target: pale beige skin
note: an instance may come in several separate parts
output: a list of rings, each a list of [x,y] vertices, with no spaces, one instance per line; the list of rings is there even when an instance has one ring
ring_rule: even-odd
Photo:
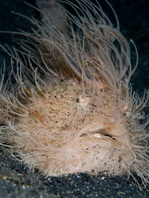
[[[102,96],[105,98],[104,103],[104,112],[102,106],[99,105],[98,97],[94,96],[93,100],[90,91],[86,89],[83,91],[78,82],[74,80],[67,80],[51,87],[41,96],[33,95],[30,99],[30,104],[27,105],[27,109],[23,109],[23,113],[16,125],[17,131],[11,123],[8,127],[13,131],[12,142],[17,142],[18,147],[23,147],[22,150],[27,157],[27,161],[34,165],[35,164],[44,171],[45,174],[57,176],[57,175],[80,172],[104,171],[113,174],[122,174],[127,172],[127,168],[132,166],[131,165],[136,156],[130,145],[130,138],[125,126],[124,121],[119,117],[122,117],[124,109],[117,115],[113,115],[117,107],[109,102],[109,98],[104,90],[103,91]]]
[[[72,17],[73,22],[81,29],[83,38],[75,34],[72,27],[70,26],[71,37],[50,25],[46,26],[41,26],[37,23],[39,30],[33,35],[28,35],[32,40],[32,44],[35,48],[30,49],[32,54],[26,58],[30,66],[26,69],[24,63],[16,52],[11,56],[17,60],[16,66],[19,73],[14,76],[16,80],[16,85],[10,89],[9,83],[10,79],[8,81],[8,87],[1,83],[1,104],[0,121],[3,125],[0,126],[1,136],[1,142],[11,146],[14,151],[18,153],[19,158],[31,168],[38,168],[40,172],[48,176],[59,176],[70,173],[87,172],[94,174],[104,173],[108,174],[132,176],[135,173],[142,178],[143,184],[147,184],[149,163],[147,140],[148,139],[147,128],[148,120],[141,125],[139,119],[145,119],[144,114],[140,111],[147,105],[148,99],[148,95],[144,95],[144,99],[140,99],[138,95],[133,93],[129,84],[130,79],[134,71],[130,62],[130,57],[129,44],[121,34],[118,29],[114,28],[109,20],[100,8],[96,7],[91,2],[80,0],[79,2],[88,9],[84,14],[90,18],[80,18],[80,22]],[[98,13],[95,20],[89,12],[93,8]],[[29,55],[28,47],[26,49]]]

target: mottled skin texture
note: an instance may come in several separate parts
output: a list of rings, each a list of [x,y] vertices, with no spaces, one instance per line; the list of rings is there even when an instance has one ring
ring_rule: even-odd
[[[103,88],[100,90],[104,99],[104,104],[100,104],[97,96],[93,96],[89,90],[87,89],[82,90],[81,83],[76,80],[68,80],[63,82],[57,83],[59,84],[46,86],[46,90],[37,95],[35,94],[28,98],[30,102],[21,111],[22,116],[12,125],[10,125],[11,134],[12,134],[9,141],[14,143],[22,151],[21,155],[25,157],[24,159],[25,163],[38,168],[47,175],[58,175],[79,172],[89,172],[96,173],[103,171],[113,174],[126,174],[129,166],[129,170],[135,156],[130,145],[130,138],[122,119],[119,118],[125,113],[120,111],[119,117],[114,116],[115,109],[117,109],[118,102],[117,104],[112,103],[114,99],[111,99],[112,95],[107,95]]]

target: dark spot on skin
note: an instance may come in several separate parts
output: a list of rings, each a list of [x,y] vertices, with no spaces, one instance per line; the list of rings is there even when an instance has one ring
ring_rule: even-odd
[[[84,137],[87,136],[87,133],[84,133],[80,135],[80,137]]]

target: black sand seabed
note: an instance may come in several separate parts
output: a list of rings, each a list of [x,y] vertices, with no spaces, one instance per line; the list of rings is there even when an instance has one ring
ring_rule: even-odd
[[[117,176],[118,177],[106,176],[91,176],[87,174],[71,175],[66,177],[52,178],[46,178],[42,176],[37,172],[32,172],[24,165],[19,163],[10,155],[10,151],[6,148],[0,147],[0,198],[40,198],[88,198],[86,197],[92,198],[96,197],[103,198],[145,198],[149,197],[149,186],[141,191],[134,185],[132,180],[127,180],[123,177]],[[108,0],[113,6],[120,20],[121,30],[126,37],[134,40],[139,52],[139,63],[138,68],[132,80],[133,88],[141,94],[144,89],[149,89],[149,27],[148,0],[138,0],[135,2],[132,0]],[[24,3],[24,0],[0,0],[0,30],[17,31],[20,29],[26,31],[30,31],[31,29],[30,24],[19,16],[15,15],[12,11],[28,16],[34,16],[39,15],[35,11]],[[15,46],[18,47],[21,37],[10,34],[4,34],[0,33],[0,44],[6,44],[11,47]],[[0,64],[2,64],[5,58],[8,65],[8,69],[9,71],[10,60],[0,47]],[[27,0],[25,1],[35,5],[34,0]],[[149,108],[145,108],[146,113],[149,113]]]

